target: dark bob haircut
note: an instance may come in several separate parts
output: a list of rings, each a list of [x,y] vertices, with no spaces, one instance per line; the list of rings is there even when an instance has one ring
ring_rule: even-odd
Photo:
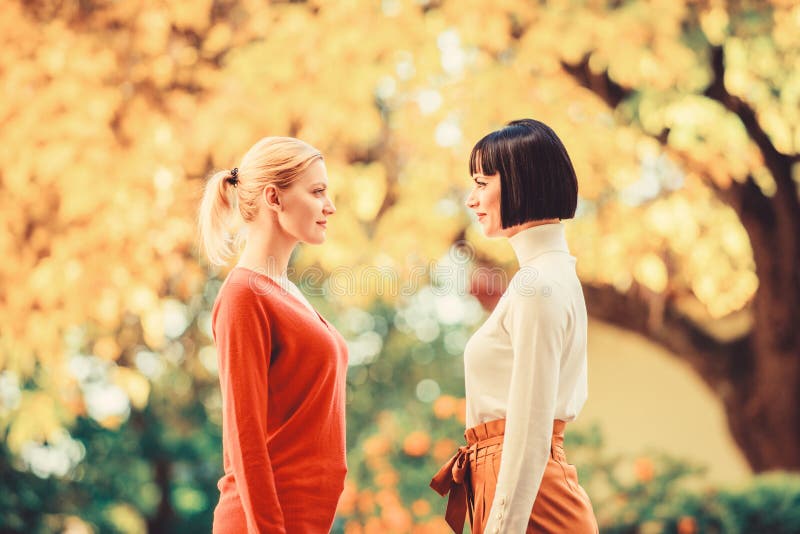
[[[576,174],[566,149],[554,131],[542,122],[530,119],[514,120],[503,128],[485,136],[472,149],[469,164],[470,176],[478,173],[489,176],[499,172],[501,183],[501,227],[506,228],[531,221],[551,218],[568,219],[573,218],[577,207],[578,186]]]

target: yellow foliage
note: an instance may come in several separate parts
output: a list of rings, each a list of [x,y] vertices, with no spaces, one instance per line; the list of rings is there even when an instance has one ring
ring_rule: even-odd
[[[108,361],[115,361],[120,355],[120,348],[115,338],[108,336],[104,336],[95,341],[93,351],[94,354]]]
[[[71,423],[72,419],[71,414],[67,413],[57,400],[48,393],[43,391],[23,391],[20,402],[19,412],[24,413],[24,417],[14,418],[9,425],[6,442],[10,451],[15,454],[20,454],[25,444],[29,442],[40,443],[48,442],[55,443],[63,436],[63,425]]]
[[[363,166],[351,166],[349,175],[342,176],[340,180],[347,185],[347,203],[355,213],[356,217],[363,221],[368,222],[374,220],[386,196],[387,186],[386,170],[379,162]]]
[[[146,519],[131,505],[123,503],[118,503],[109,507],[108,516],[112,524],[121,532],[128,534],[144,534],[148,531]]]
[[[111,376],[112,382],[125,391],[129,398],[134,408],[141,410],[146,407],[150,391],[150,384],[147,378],[136,370],[124,367],[115,367]]]
[[[668,280],[668,273],[664,262],[657,256],[653,254],[649,254],[640,258],[635,267],[634,276],[637,281],[648,288],[657,293],[661,293],[666,289]]]
[[[168,8],[171,14],[171,20],[176,27],[193,31],[199,33],[203,32],[209,26],[209,18],[213,0],[176,0],[168,3]]]
[[[0,198],[1,307],[0,366],[30,377],[36,362],[64,363],[64,331],[76,325],[91,329],[90,347],[102,358],[113,359],[141,343],[157,350],[165,345],[163,300],[174,298],[186,302],[199,293],[208,271],[197,255],[195,216],[203,180],[212,170],[235,167],[250,144],[267,135],[297,135],[318,146],[326,156],[336,208],[324,246],[300,248],[296,269],[348,270],[360,282],[354,294],[342,295],[339,304],[363,306],[405,279],[383,280],[369,269],[387,267],[402,275],[442,257],[456,238],[467,237],[482,261],[513,265],[514,255],[505,241],[485,239],[462,205],[470,184],[466,162],[474,141],[511,119],[530,115],[551,124],[566,144],[577,169],[581,201],[579,216],[567,224],[571,249],[585,282],[610,283],[624,291],[635,279],[654,290],[693,296],[713,318],[747,307],[758,287],[749,240],[739,220],[713,193],[751,177],[767,196],[777,187],[739,118],[702,94],[712,78],[705,49],[681,35],[690,11],[699,10],[701,32],[725,51],[725,88],[748,104],[778,150],[791,155],[800,151],[800,8],[792,1],[773,2],[770,12],[754,12],[772,25],[771,33],[753,36],[737,33],[731,6],[699,7],[684,1],[629,2],[614,11],[567,1],[437,2],[422,10],[416,2],[338,2],[309,5],[248,0],[221,7],[209,0],[165,2],[111,2],[79,15],[39,20],[27,2],[7,1],[0,19],[0,120],[0,164],[3,193]],[[591,74],[637,93],[613,111],[599,95],[579,85],[564,67],[585,61]],[[140,375],[121,371],[116,378],[136,407],[145,404],[149,390]],[[142,336],[121,333],[126,312],[141,320]],[[50,387],[66,393],[78,387],[65,376],[55,376]],[[632,195],[656,180],[655,197]],[[658,180],[671,173],[681,181],[670,189]],[[23,424],[14,436],[31,434]],[[666,147],[652,139],[665,134]],[[45,413],[42,400],[30,405]]]

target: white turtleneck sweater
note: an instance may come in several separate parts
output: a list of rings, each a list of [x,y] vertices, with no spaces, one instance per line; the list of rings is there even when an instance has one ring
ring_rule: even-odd
[[[573,422],[587,399],[587,316],[582,288],[575,269],[576,258],[569,254],[563,222],[530,227],[511,237],[510,241],[520,265],[508,288],[487,320],[470,339],[465,348],[465,378],[468,427],[500,418],[506,418],[505,435],[496,491],[485,533],[524,533],[549,458],[554,418]]]

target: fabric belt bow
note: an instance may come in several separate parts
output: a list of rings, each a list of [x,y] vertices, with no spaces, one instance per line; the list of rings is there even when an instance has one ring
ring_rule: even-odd
[[[449,494],[445,515],[445,520],[455,533],[462,534],[467,512],[468,510],[472,520],[473,498],[469,479],[469,456],[472,451],[472,447],[460,446],[458,451],[437,473],[432,479],[429,486],[442,496]]]

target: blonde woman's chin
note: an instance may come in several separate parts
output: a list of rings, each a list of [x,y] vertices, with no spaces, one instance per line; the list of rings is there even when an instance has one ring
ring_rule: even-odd
[[[323,228],[319,229],[311,235],[306,236],[306,238],[301,240],[305,243],[311,245],[319,245],[323,244],[326,240],[326,230]]]

